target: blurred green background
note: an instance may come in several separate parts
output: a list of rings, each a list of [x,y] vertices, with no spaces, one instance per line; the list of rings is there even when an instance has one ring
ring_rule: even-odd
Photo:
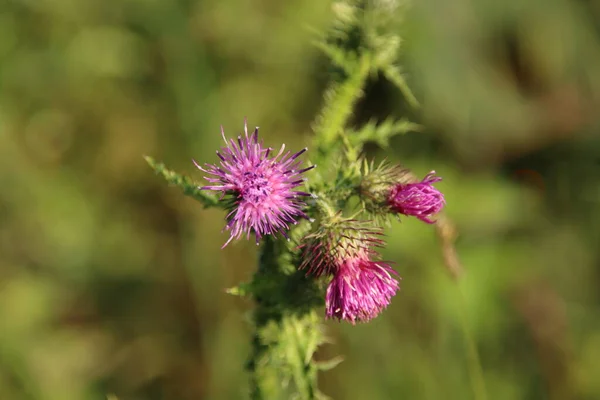
[[[227,295],[224,290],[248,278],[255,267],[256,245],[242,241],[220,250],[227,237],[222,231],[224,213],[205,209],[154,175],[141,156],[150,155],[202,182],[202,174],[193,168],[191,158],[214,163],[220,123],[231,136],[240,132],[246,115],[250,125],[259,125],[266,143],[299,148],[310,142],[310,123],[319,109],[328,77],[328,61],[311,44],[314,38],[308,27],[324,29],[331,20],[331,2],[319,0],[103,0],[3,0],[0,9],[0,399],[14,399],[247,399],[244,366],[249,350],[251,301]],[[472,399],[461,317],[464,313],[480,355],[489,399],[600,399],[600,144],[598,111],[600,103],[600,2],[595,0],[415,0],[400,29],[404,41],[401,58],[409,83],[424,106],[419,112],[411,111],[393,85],[373,76],[357,109],[354,125],[376,118],[408,116],[428,129],[394,139],[387,152],[370,145],[368,152],[378,160],[386,156],[424,174],[434,168],[445,180],[438,185],[447,195],[447,212],[461,231],[457,249],[467,274],[459,288],[448,276],[434,228],[408,218],[390,228],[385,258],[395,261],[403,286],[389,308],[372,323],[356,326],[327,322],[332,343],[319,350],[318,360],[342,354],[346,361],[320,377],[321,390],[336,399]]]

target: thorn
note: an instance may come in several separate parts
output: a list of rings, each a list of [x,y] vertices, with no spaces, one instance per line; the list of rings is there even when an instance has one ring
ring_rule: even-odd
[[[226,144],[227,146],[228,144],[228,142],[225,136],[225,134],[224,129],[222,124],[220,127],[222,137]]]

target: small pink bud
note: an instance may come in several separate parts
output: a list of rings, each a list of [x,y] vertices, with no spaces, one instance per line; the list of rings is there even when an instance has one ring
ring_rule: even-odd
[[[391,190],[388,197],[388,204],[394,212],[410,216],[414,216],[427,223],[431,224],[435,222],[429,218],[440,212],[445,204],[445,199],[443,194],[432,185],[443,178],[435,176],[435,171],[431,171],[421,182],[413,183],[403,183],[395,185]]]

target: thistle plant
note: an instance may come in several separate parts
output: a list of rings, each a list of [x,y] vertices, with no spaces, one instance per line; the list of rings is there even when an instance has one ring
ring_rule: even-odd
[[[237,240],[255,240],[258,245],[258,266],[251,281],[227,290],[230,294],[250,297],[254,301],[252,350],[247,365],[251,381],[251,399],[316,399],[325,397],[317,388],[317,373],[337,365],[340,359],[318,362],[312,358],[316,349],[327,340],[321,322],[327,318],[350,324],[365,323],[382,315],[400,289],[400,278],[390,262],[381,259],[379,251],[385,244],[382,226],[400,216],[415,217],[431,225],[445,204],[444,195],[433,185],[441,179],[432,172],[420,181],[405,167],[384,162],[378,164],[362,156],[365,143],[374,142],[385,148],[391,136],[420,129],[419,125],[403,120],[372,121],[361,127],[352,126],[350,117],[369,77],[382,75],[399,88],[411,106],[418,107],[418,102],[408,87],[396,62],[401,38],[393,30],[402,14],[397,1],[340,1],[333,4],[335,18],[329,30],[321,34],[316,44],[330,57],[333,65],[332,81],[325,94],[323,106],[313,125],[313,143],[309,150],[289,151],[281,143],[278,151],[258,139],[259,128],[249,129],[246,120],[239,135],[230,138],[221,127],[225,146],[216,153],[216,159],[204,163],[194,162],[207,183],[201,184],[167,169],[164,165],[147,158],[148,162],[159,174],[207,207],[219,207],[225,210],[224,230],[229,234],[223,247]]]

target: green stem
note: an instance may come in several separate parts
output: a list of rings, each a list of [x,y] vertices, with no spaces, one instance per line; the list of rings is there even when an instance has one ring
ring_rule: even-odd
[[[330,153],[353,111],[353,107],[356,102],[363,94],[363,88],[369,73],[371,66],[371,56],[367,53],[363,53],[347,78],[330,89],[323,111],[314,128],[316,146],[320,155],[324,156]]]
[[[271,400],[295,398],[301,400],[312,400],[318,398],[317,383],[317,366],[312,357],[317,348],[323,341],[319,324],[321,319],[314,310],[322,301],[322,295],[315,281],[296,269],[292,263],[291,245],[268,237],[264,240],[259,258],[259,265],[252,282],[251,289],[256,305],[253,316],[255,330],[252,341],[252,353],[247,366],[250,373],[251,398],[255,400]],[[302,234],[303,227],[298,227],[294,235]]]

